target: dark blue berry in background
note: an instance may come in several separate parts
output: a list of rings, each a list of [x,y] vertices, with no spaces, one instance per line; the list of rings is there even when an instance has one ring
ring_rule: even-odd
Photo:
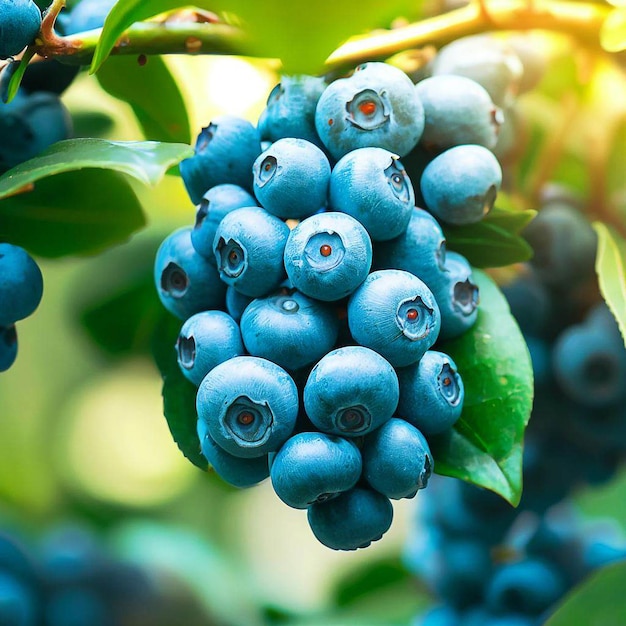
[[[299,138],[284,138],[276,141],[257,158],[253,166],[254,184],[254,191],[261,205],[270,213],[284,219],[300,219],[310,216],[326,207],[331,169],[329,161],[323,151],[312,143]]]
[[[178,167],[191,200],[195,204],[199,204],[204,194],[212,187],[218,184],[234,184],[252,190],[253,181],[252,172],[252,165],[261,152],[260,135],[257,129],[245,119],[225,114],[214,119],[207,127],[203,128],[196,141],[194,156],[182,161]]]
[[[493,103],[488,93],[480,84],[466,77],[453,75],[437,75],[418,82],[415,88],[424,108],[425,116],[425,126],[420,142],[428,151],[437,152],[462,144],[477,144],[492,150],[496,145],[499,129],[503,119],[501,111]]]
[[[424,112],[411,79],[401,70],[386,63],[364,63],[356,68],[352,76],[336,80],[327,87],[318,101],[315,120],[318,135],[333,157],[338,160],[352,150],[365,147],[380,147],[391,151],[402,157],[413,149],[421,137],[424,121]]]
[[[241,356],[225,361],[210,371],[200,384],[196,401],[198,419],[205,421],[209,435],[228,453],[245,458],[259,457],[276,450],[290,437],[294,429],[299,409],[298,392],[293,379],[278,365],[259,357]]]
[[[81,0],[78,4],[74,5],[69,13],[69,18],[66,22],[65,29],[65,33],[69,35],[99,28],[103,26],[106,17],[117,0]]]
[[[28,45],[33,42],[39,32],[42,18],[40,8],[31,0],[1,0],[0,5],[0,59],[4,59],[18,54]]]
[[[176,343],[177,358],[180,369],[186,378],[198,386],[206,374],[215,366],[233,357],[244,355],[244,349],[240,331],[236,322],[227,314],[221,311],[214,310],[200,312],[187,319],[182,327]]]
[[[454,361],[447,355],[439,351],[429,350],[423,356],[418,363],[405,368],[398,368],[397,372],[399,380],[400,396],[397,414],[412,424],[427,436],[444,433],[458,420],[462,412],[464,397],[464,386]]]
[[[373,271],[351,297],[348,303],[348,322],[351,334],[358,343],[378,352],[395,367],[403,367],[417,362],[436,341],[440,331],[441,317],[435,297],[422,280],[406,271],[393,269]]]
[[[231,184],[221,184],[213,187],[204,194],[197,209],[195,224],[191,234],[192,243],[197,252],[215,264],[215,257],[213,246],[216,232],[219,224],[226,214],[237,208],[253,207],[258,205],[255,197],[240,186]]]
[[[389,499],[377,492],[369,489],[357,487],[332,499],[311,505],[307,512],[308,522],[315,537],[324,545],[334,550],[354,550],[368,546],[374,541],[380,540],[390,527],[393,519],[393,508]]]
[[[180,319],[185,320],[200,311],[223,308],[226,286],[220,279],[215,266],[195,251],[191,241],[191,227],[184,227],[173,232],[163,241],[157,252],[154,269],[154,279],[159,297],[165,308]]]
[[[284,253],[284,267],[294,287],[308,296],[325,301],[333,301],[342,299],[354,291],[367,277],[372,261],[372,243],[367,231],[357,220],[347,214],[336,212],[329,212],[315,215],[303,220],[290,232]]]
[[[266,107],[259,118],[258,127],[263,139],[272,142],[288,137],[304,139],[316,145],[321,148],[323,145],[315,129],[315,110],[319,99],[327,85],[324,79],[320,77],[306,75],[282,76],[281,81],[269,94]]]
[[[441,328],[439,338],[443,340],[455,338],[461,335],[474,325],[478,316],[479,298],[479,289],[473,280],[472,269],[466,258],[459,254],[451,251],[446,253],[445,270],[440,279],[431,286],[441,314]]]
[[[15,326],[11,325],[12,326],[0,326],[0,372],[3,372],[9,369],[13,364],[17,356],[18,346],[17,334]]]
[[[289,506],[298,509],[304,509],[317,502],[326,501],[354,487],[360,478],[362,468],[361,455],[355,444],[344,438],[316,432],[303,432],[290,437],[275,455],[271,467],[271,478],[273,487],[279,498]]]
[[[502,170],[496,158],[491,151],[482,146],[469,144],[452,147],[433,159],[426,167],[420,181],[421,192],[427,208],[438,220],[455,225],[471,224],[482,220],[493,208],[502,180]]]
[[[304,389],[304,404],[307,415],[317,428],[324,432],[342,435],[348,437],[355,437],[368,433],[380,426],[391,418],[397,406],[399,395],[397,375],[389,362],[372,350],[359,346],[346,346],[329,352],[312,369]]]
[[[5,571],[0,570],[0,624],[8,626],[37,626],[38,622],[37,615],[38,610],[37,603],[37,599],[30,589],[18,578]]]
[[[414,190],[410,180],[397,156],[390,151],[379,148],[361,148],[346,154],[333,168],[330,180],[330,191],[329,204],[332,209],[346,213],[358,220],[366,229],[372,240],[377,241],[389,240],[399,236],[406,230],[415,202]]]
[[[7,327],[31,315],[39,305],[43,294],[43,278],[39,267],[33,258],[22,247],[7,243],[0,243],[0,326]]]
[[[243,341],[249,354],[271,360],[287,370],[296,370],[317,361],[334,347],[339,331],[339,320],[334,310],[324,303],[310,298],[296,291],[286,290],[264,298],[252,301],[244,311],[240,323]]]
[[[417,491],[426,487],[434,466],[433,458],[426,440],[419,430],[401,418],[393,417],[377,429],[366,436],[362,449],[363,467],[363,477],[372,488],[391,499],[411,498],[415,496]]]
[[[213,470],[227,483],[238,488],[246,488],[257,484],[269,477],[269,464],[267,455],[251,458],[243,458],[232,455],[221,448],[210,436],[206,422],[198,419],[197,428],[202,452]]]
[[[286,243],[290,233],[289,228],[283,221],[259,207],[245,207],[229,212],[220,222],[214,240],[213,247],[220,276],[225,283],[235,288],[243,294],[254,298],[264,296],[278,288],[285,276],[283,257]]]

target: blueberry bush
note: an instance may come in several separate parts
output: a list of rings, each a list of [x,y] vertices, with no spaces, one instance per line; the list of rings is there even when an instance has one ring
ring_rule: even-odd
[[[0,482],[7,548],[0,547],[0,624],[23,625],[165,624],[178,611],[189,624],[531,625],[624,624],[626,617],[621,591],[626,581],[626,512],[623,508],[626,440],[626,11],[620,1],[528,0],[301,2],[86,0],[0,0],[0,404],[2,408]],[[293,601],[286,590],[269,590],[237,561],[247,541],[261,571],[280,560],[264,543],[284,542],[295,555],[301,542],[314,542],[301,561],[329,552],[354,566],[334,579],[323,603]],[[256,490],[272,502],[269,515],[256,500],[242,523],[235,503]],[[286,506],[306,513],[274,528],[271,512]],[[148,578],[151,567],[174,580],[176,593]],[[132,525],[131,511],[157,518]],[[199,498],[211,513],[197,513]],[[183,536],[176,522],[194,529]]]

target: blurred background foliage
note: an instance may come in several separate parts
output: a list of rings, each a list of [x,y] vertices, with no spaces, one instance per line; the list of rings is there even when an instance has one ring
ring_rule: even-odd
[[[152,284],[152,259],[161,240],[176,227],[192,222],[195,212],[179,177],[171,174],[154,190],[132,183],[146,211],[147,227],[128,241],[97,256],[40,261],[45,278],[45,296],[36,314],[20,324],[20,354],[14,366],[0,377],[0,522],[33,539],[49,528],[72,521],[96,531],[110,552],[175,578],[198,600],[200,614],[224,624],[405,624],[429,602],[427,594],[402,566],[401,553],[419,499],[395,503],[395,522],[384,540],[356,553],[335,553],[322,546],[310,533],[302,513],[285,507],[274,495],[268,483],[246,491],[234,490],[192,466],[176,448],[161,412],[161,379],[150,355],[151,337],[164,317]],[[626,216],[626,80],[624,56],[609,56],[575,45],[567,36],[535,33],[534,46],[550,59],[540,84],[517,100],[506,162],[507,192],[522,208],[535,208],[540,189],[548,181],[564,183],[585,197],[591,219],[613,211]],[[179,88],[189,116],[190,139],[215,116],[226,113],[243,116],[255,122],[277,77],[271,63],[240,58],[168,57],[161,61]],[[96,77],[83,72],[62,98],[73,114],[76,135],[122,140],[143,139],[143,132],[131,107],[106,93]],[[610,516],[626,530],[626,471],[605,486],[582,490],[576,497],[577,506],[588,516]],[[424,14],[438,10],[438,3],[424,3]]]

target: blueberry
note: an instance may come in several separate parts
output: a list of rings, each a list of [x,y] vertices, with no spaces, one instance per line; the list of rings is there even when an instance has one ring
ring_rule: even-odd
[[[439,334],[441,323],[441,316],[435,298],[423,281],[408,272],[401,270],[379,270],[371,273],[350,298],[348,305],[348,322],[351,334],[357,342],[378,352],[395,367],[402,367],[417,362],[435,342]]]
[[[11,326],[16,322],[31,315],[39,305],[43,292],[43,278],[38,265],[28,252],[19,246],[7,243],[0,243],[0,326]]]
[[[73,6],[69,14],[69,19],[65,28],[65,33],[69,35],[103,27],[105,19],[117,0],[80,0],[79,3]]]
[[[349,214],[363,224],[372,240],[379,241],[392,239],[400,235],[406,230],[415,202],[413,186],[397,156],[389,151],[379,148],[370,147],[354,150],[346,155],[335,165],[330,178],[330,206],[335,210]]]
[[[35,626],[38,624],[37,613],[37,599],[29,588],[20,580],[7,571],[0,571],[0,624],[8,626]]]
[[[364,63],[356,68],[352,76],[336,80],[328,86],[319,99],[316,110],[315,123],[318,134],[333,157],[338,160],[352,150],[365,147],[380,147],[396,153],[401,157],[407,154],[415,147],[422,133],[424,121],[423,108],[410,78],[398,68],[384,63]]]
[[[30,94],[19,91],[16,97],[9,103],[0,107],[0,174],[17,165],[36,156],[52,144],[70,137],[72,133],[72,120],[69,113],[57,95],[50,93],[39,92]]]
[[[488,93],[480,84],[466,77],[451,75],[437,75],[418,82],[415,88],[424,108],[425,118],[425,127],[420,141],[429,151],[438,152],[462,144],[476,144],[492,149],[496,146],[499,128],[503,121],[501,110],[494,105]]]
[[[517,276],[512,282],[501,286],[502,292],[506,298],[512,313],[523,333],[539,336],[543,334],[547,329],[551,320],[552,306],[549,291],[544,283],[539,280],[537,275],[528,265],[525,271]]]
[[[327,85],[324,79],[320,77],[304,75],[281,76],[281,82],[273,88],[268,97],[266,108],[259,119],[258,126],[263,138],[273,142],[286,137],[300,138],[310,142],[321,148],[323,145],[315,129],[315,110],[319,99]]]
[[[426,167],[420,181],[421,191],[428,210],[438,219],[449,224],[458,225],[471,224],[479,221],[490,212],[494,205],[496,197],[502,181],[502,170],[493,153],[483,146],[469,144],[452,147],[433,159]]]
[[[215,264],[215,256],[213,250],[213,244],[216,232],[219,224],[226,214],[237,208],[258,206],[254,196],[240,186],[231,184],[219,184],[208,190],[203,196],[197,210],[195,224],[191,234],[192,243],[197,252]]]
[[[210,436],[206,421],[199,419],[197,425],[198,434],[201,445],[201,450],[213,470],[227,483],[238,488],[246,488],[257,484],[269,477],[269,465],[267,455],[251,458],[243,458],[230,454],[220,447]]]
[[[362,466],[360,453],[356,445],[344,438],[316,432],[301,432],[289,438],[276,454],[271,467],[271,478],[274,489],[279,498],[289,506],[299,509],[304,509],[317,502],[324,502],[354,487],[360,478]]]
[[[154,269],[154,277],[159,297],[165,308],[183,321],[199,311],[222,308],[226,287],[219,278],[216,268],[196,252],[191,243],[191,228],[185,227],[173,232],[163,241],[157,252]]]
[[[447,355],[438,351],[428,350],[417,363],[405,368],[398,369],[400,395],[398,414],[428,436],[442,433],[449,429],[459,418],[462,412],[464,397],[464,386],[454,361]]]
[[[32,43],[39,32],[42,18],[40,8],[31,0],[7,0],[0,3],[0,59],[5,59],[18,54],[28,45]]]
[[[393,519],[393,509],[390,500],[378,492],[368,489],[356,487],[328,501],[314,504],[310,506],[307,512],[308,522],[315,537],[324,545],[335,550],[354,550],[368,546],[374,541],[379,540],[390,527]]]
[[[517,93],[519,84],[523,71],[523,66],[518,56],[505,40],[496,38],[489,34],[480,34],[460,38],[442,47],[435,57],[431,65],[431,75],[453,74],[467,77],[481,84],[487,91],[495,104],[502,107],[509,105]]]
[[[459,614],[457,612],[453,607],[446,605],[439,605],[427,610],[412,626],[459,626],[460,620]]]
[[[243,313],[240,324],[244,344],[250,354],[268,359],[288,370],[295,370],[316,362],[334,346],[339,332],[339,321],[334,311],[325,304],[292,290],[283,290],[273,295],[252,301]]]
[[[244,349],[240,331],[236,322],[227,314],[221,311],[214,310],[200,312],[190,317],[183,325],[177,339],[176,346],[178,364],[184,376],[198,387],[206,374],[215,366],[233,357],[244,355]]]
[[[329,352],[316,364],[310,373],[304,388],[304,404],[307,415],[317,428],[324,432],[350,437],[356,437],[367,433],[377,428],[391,418],[397,406],[399,394],[397,376],[392,366],[382,357],[372,350],[359,346],[346,346]]]
[[[365,279],[371,266],[372,258],[372,247],[371,240],[364,227],[354,218],[340,212],[329,212],[315,215],[303,220],[291,231],[284,251],[284,265],[288,276],[294,287],[308,296],[325,301],[332,301],[341,299],[353,292]]]
[[[282,221],[259,207],[244,207],[230,212],[221,221],[216,232],[213,247],[220,276],[225,283],[234,287],[243,294],[252,297],[261,297],[276,289],[284,278],[283,255],[290,228]]]
[[[194,204],[199,204],[204,194],[212,187],[218,184],[234,184],[251,190],[253,181],[252,176],[252,165],[261,152],[260,135],[257,129],[246,120],[234,116],[224,115],[214,119],[207,127],[203,128],[196,141],[194,156],[182,161],[179,166],[181,175],[190,198]]]
[[[440,282],[445,271],[446,247],[446,239],[438,222],[431,214],[424,210],[416,207],[411,211],[410,218],[407,228],[400,236],[392,240],[378,243],[374,251],[374,266],[378,269],[398,269],[408,271],[422,280],[432,290],[435,283]]]
[[[233,286],[228,286],[226,290],[226,297],[225,299],[226,309],[228,313],[238,324],[246,307],[252,302],[253,298],[240,293]]]
[[[18,345],[17,336],[15,325],[0,327],[0,372],[3,372],[9,369],[13,364],[17,356]]]
[[[299,409],[298,392],[293,379],[278,365],[259,357],[239,356],[219,364],[206,375],[199,387],[196,402],[198,418],[206,423],[209,433],[216,443],[228,453],[245,458],[259,457],[278,449],[291,435],[294,429]]]
[[[509,611],[537,615],[543,612],[563,596],[566,590],[565,583],[561,574],[549,562],[539,559],[527,558],[523,560],[502,565],[497,569],[487,586],[485,596],[486,605],[495,612],[501,613]]]
[[[553,346],[553,372],[560,386],[569,397],[586,407],[598,408],[616,405],[621,402],[626,394],[626,351],[616,323],[611,328],[589,323],[567,327],[557,338]]]
[[[261,205],[272,214],[285,219],[300,219],[310,216],[326,206],[331,169],[326,155],[313,143],[297,138],[284,138],[276,141],[256,159],[253,166],[254,184],[254,191]]]
[[[394,417],[366,436],[362,449],[363,465],[363,477],[372,488],[391,499],[411,498],[415,496],[418,490],[425,488],[433,470],[434,463],[427,441],[419,430],[402,419]]]
[[[466,258],[456,252],[448,252],[446,256],[445,271],[439,282],[434,283],[432,287],[441,315],[441,328],[439,337],[443,340],[458,337],[472,327],[476,321],[478,313],[479,297],[479,287],[475,284],[472,274],[472,269]]]

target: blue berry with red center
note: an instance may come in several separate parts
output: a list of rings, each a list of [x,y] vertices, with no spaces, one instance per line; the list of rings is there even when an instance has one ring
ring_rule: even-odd
[[[259,119],[258,126],[263,138],[273,142],[286,137],[300,138],[310,142],[321,148],[323,145],[315,129],[315,112],[317,103],[327,84],[323,78],[308,75],[281,76],[281,82],[273,88],[268,97],[266,106]]]
[[[207,422],[198,419],[197,428],[198,436],[200,440],[201,450],[211,467],[224,481],[233,486],[240,488],[246,488],[257,484],[269,477],[269,464],[267,455],[251,458],[241,458],[228,453],[213,440],[208,431]]]
[[[363,477],[372,488],[391,499],[413,498],[419,490],[425,488],[433,470],[433,458],[424,435],[415,427],[402,419],[393,417],[376,430],[366,436],[362,449],[363,469]]]
[[[294,287],[306,295],[324,301],[333,301],[342,299],[354,291],[367,277],[372,261],[372,243],[367,231],[357,220],[346,214],[338,212],[330,212],[314,215],[302,221],[290,232],[284,253],[284,267]]]
[[[33,42],[40,30],[42,18],[41,12],[37,5],[31,0],[1,0],[0,5],[0,59],[5,59],[18,54],[27,46]]]
[[[236,356],[241,356],[245,352],[239,328],[236,322],[227,314],[221,311],[214,310],[201,312],[192,316],[183,324],[176,343],[177,360],[180,368],[185,377],[197,386],[211,369],[220,363]]]
[[[259,457],[276,450],[291,436],[295,426],[299,408],[298,391],[293,380],[285,370],[268,360],[256,357],[242,356],[233,358],[218,365],[207,374],[199,386],[196,402],[198,418],[206,423],[207,430],[214,441],[227,452],[235,456],[246,458]]]
[[[349,152],[335,166],[330,177],[330,206],[335,210],[349,214],[363,224],[372,240],[379,241],[392,239],[402,234],[406,229],[415,205],[414,189],[410,180],[397,156],[387,150],[379,148],[362,148]]]
[[[403,367],[417,362],[436,341],[440,331],[441,317],[435,297],[423,281],[406,271],[393,269],[373,271],[350,298],[348,304],[348,322],[351,334],[360,345],[368,347],[379,353],[395,367]]]
[[[273,487],[279,498],[289,506],[298,509],[304,509],[317,502],[327,501],[354,487],[360,478],[362,469],[361,454],[354,443],[344,438],[316,432],[302,432],[291,437],[274,456],[270,472]]]
[[[374,351],[360,346],[346,346],[329,352],[314,366],[309,375],[304,388],[304,407],[309,418],[321,431],[348,437],[355,437],[363,435],[379,427],[391,418],[398,404],[399,392],[397,375],[390,363]]]
[[[464,389],[462,379],[452,358],[440,351],[428,350],[417,364],[397,370],[400,386],[400,398],[397,413],[427,436],[443,433],[450,428],[459,418],[463,409]]]
[[[424,108],[425,116],[424,130],[420,141],[422,145],[430,151],[437,152],[462,144],[476,144],[492,149],[496,146],[500,125],[504,122],[501,110],[493,104],[488,92],[478,83],[468,77],[452,75],[438,75],[423,80],[417,83],[416,90]]]
[[[22,247],[7,243],[0,243],[0,326],[11,326],[16,322],[31,315],[39,305],[43,294],[43,279],[41,271],[35,260]]]
[[[446,271],[442,276],[440,281],[433,284],[432,289],[437,301],[441,315],[441,324],[440,339],[444,340],[458,337],[471,328],[477,320],[480,296],[479,289],[474,281],[470,264],[464,256],[454,252],[447,252],[445,266]]]
[[[174,315],[184,320],[201,311],[223,308],[226,287],[220,279],[215,266],[196,252],[191,241],[191,227],[184,227],[170,234],[162,243],[157,252],[154,269],[154,277],[158,295],[165,308]]]
[[[17,332],[14,324],[10,326],[0,326],[0,372],[4,372],[10,368],[16,360],[18,348]]]
[[[328,159],[321,149],[312,143],[299,138],[284,138],[276,141],[257,158],[253,166],[254,184],[254,191],[261,205],[270,213],[284,219],[301,219],[312,215],[326,206],[331,169]]]
[[[373,542],[379,540],[390,528],[393,518],[393,508],[389,499],[381,494],[370,489],[359,487],[355,487],[326,502],[316,503],[308,507],[307,516],[309,525],[315,537],[323,544],[331,549],[349,551],[367,547]]]
[[[425,210],[415,207],[411,212],[407,229],[398,237],[390,241],[379,242],[374,251],[374,260],[373,264],[376,269],[398,269],[407,271],[421,279],[432,291],[434,284],[441,281],[445,271],[446,247],[446,240],[443,232],[437,220]]]
[[[427,208],[438,220],[454,225],[470,224],[482,220],[493,208],[502,180],[502,170],[496,158],[491,151],[482,146],[469,144],[452,147],[433,159],[426,167],[420,181],[421,191]]]
[[[332,156],[338,160],[350,151],[365,147],[381,147],[403,156],[409,153],[419,141],[424,127],[424,111],[412,81],[403,71],[388,64],[373,62],[359,65],[350,77],[336,80],[328,86],[321,96],[317,104],[315,120],[317,132]]]
[[[263,296],[278,288],[285,276],[283,257],[285,246],[290,233],[289,228],[283,221],[259,207],[245,207],[230,212],[220,222],[214,240],[213,247],[220,276],[223,281],[245,295],[255,298]]]
[[[195,225],[191,234],[192,243],[197,252],[215,264],[215,256],[213,249],[215,234],[220,223],[227,213],[239,208],[257,206],[257,199],[246,190],[237,185],[229,184],[220,184],[208,190],[203,196],[197,209]]]
[[[252,355],[268,359],[288,370],[295,370],[315,362],[334,347],[339,331],[339,319],[333,310],[327,305],[293,290],[282,290],[268,297],[253,300],[245,310],[240,321],[241,332],[246,349]]]
[[[219,184],[233,184],[252,190],[252,165],[261,152],[261,142],[259,130],[246,120],[235,116],[225,115],[216,118],[198,135],[193,156],[182,161],[179,166],[180,172],[189,196],[194,204],[199,204],[204,194],[211,188]]]

